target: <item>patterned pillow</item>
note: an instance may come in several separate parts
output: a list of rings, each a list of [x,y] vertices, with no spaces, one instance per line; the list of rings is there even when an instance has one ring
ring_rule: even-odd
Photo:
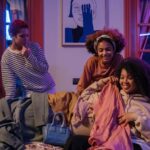
[[[33,142],[25,145],[25,150],[63,150],[63,148],[62,147],[54,146],[49,144],[45,144],[41,142]]]

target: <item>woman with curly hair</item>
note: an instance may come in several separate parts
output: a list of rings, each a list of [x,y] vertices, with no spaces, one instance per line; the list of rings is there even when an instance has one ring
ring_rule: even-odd
[[[123,115],[119,116],[118,121],[119,125],[123,124],[128,125],[130,126],[132,143],[134,143],[134,149],[139,150],[146,150],[150,149],[150,91],[150,66],[142,60],[135,58],[130,57],[123,60],[124,61],[120,64],[118,69],[116,75],[119,80],[119,85],[118,85],[124,106],[124,110],[125,112]],[[140,148],[135,147],[135,144],[137,147],[137,143],[138,144]]]
[[[121,134],[121,137],[117,132],[116,137],[112,142],[111,136],[112,137],[116,129],[120,127],[126,129],[127,132],[127,126],[131,133],[130,136],[130,140],[133,144],[133,149],[138,150],[149,150],[150,148],[150,103],[150,77],[149,79],[150,71],[150,66],[143,61],[137,58],[130,57],[123,60],[117,69],[115,77],[112,80],[112,77],[108,79],[106,83],[94,109],[95,115],[95,121],[90,135],[89,142],[92,146],[89,150],[102,147],[102,146],[108,149],[132,149],[132,145],[128,148],[127,147],[123,148],[122,145],[123,141],[121,140],[125,137]],[[123,109],[122,113],[119,113],[121,109],[118,104],[120,101]],[[104,121],[112,119],[109,123]],[[104,114],[104,111],[107,111],[107,113]],[[106,140],[104,142],[104,135]],[[109,89],[111,85],[111,90]],[[118,147],[121,146],[122,148]],[[108,139],[107,137],[108,134]]]
[[[98,31],[93,34],[92,34],[87,37],[86,46],[88,52],[93,54],[87,61],[84,66],[84,70],[80,79],[77,86],[77,94],[80,95],[81,95],[82,91],[95,81],[97,81],[100,79],[105,78],[114,74],[114,72],[122,60],[123,59],[121,55],[119,54],[123,49],[125,45],[125,40],[122,34],[116,29],[104,29]]]

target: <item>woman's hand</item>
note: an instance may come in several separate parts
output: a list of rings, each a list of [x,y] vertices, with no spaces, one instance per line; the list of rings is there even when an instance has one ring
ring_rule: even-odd
[[[110,76],[110,77],[103,78],[102,81],[104,83],[111,82],[109,83],[114,83],[118,82],[118,78],[114,76]]]
[[[114,76],[110,76],[110,77],[109,81],[113,84],[117,82],[118,82],[118,78]]]
[[[120,116],[118,120],[119,124],[123,124],[123,122],[126,126],[129,122],[134,121],[138,118],[136,117],[138,117],[136,113],[132,112],[128,112],[130,113],[125,113],[124,115]]]
[[[27,47],[23,46],[21,52],[22,55],[27,58],[29,56],[30,52],[30,48],[25,48]]]

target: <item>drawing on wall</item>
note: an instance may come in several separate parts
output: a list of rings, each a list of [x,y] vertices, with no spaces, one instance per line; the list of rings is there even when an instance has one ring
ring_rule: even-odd
[[[62,0],[62,45],[84,45],[85,40],[87,35],[92,33],[96,31],[97,30],[102,29],[105,25],[105,0]]]

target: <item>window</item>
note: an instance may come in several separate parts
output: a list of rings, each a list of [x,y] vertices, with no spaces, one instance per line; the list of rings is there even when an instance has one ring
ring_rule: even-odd
[[[11,16],[10,13],[11,15],[10,10],[10,6],[8,2],[6,4],[5,17],[5,26],[6,24],[5,28],[6,42],[6,48],[9,44],[10,45],[12,39],[11,38],[8,31],[9,29],[10,24],[12,19],[11,20]]]
[[[125,54],[126,58],[128,56],[135,56],[140,58],[150,63],[150,22],[150,18],[149,13],[150,15],[150,0],[124,0],[125,8],[125,34],[127,41],[127,45]]]
[[[139,57],[140,57],[147,62],[150,63],[150,23],[149,25],[150,17],[150,0],[139,0],[138,5],[137,5],[139,9],[138,24],[138,28],[140,36],[139,37],[139,41],[140,43],[139,42],[140,50]]]

